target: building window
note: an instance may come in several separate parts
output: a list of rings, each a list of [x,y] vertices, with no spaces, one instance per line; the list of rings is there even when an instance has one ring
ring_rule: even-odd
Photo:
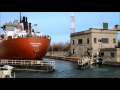
[[[82,39],[78,39],[78,44],[82,44]]]
[[[109,43],[109,39],[107,38],[102,38],[101,41],[103,43]]]
[[[73,48],[73,55],[75,53]]]
[[[89,38],[87,38],[87,44],[89,44]]]
[[[98,39],[98,42],[101,42],[101,39]]]
[[[97,39],[95,37],[94,39],[94,43],[97,43]]]
[[[104,56],[104,52],[100,52],[99,56],[102,57]]]
[[[74,39],[72,43],[74,46]]]
[[[113,39],[113,43],[116,43],[116,39],[114,37]]]
[[[115,57],[115,54],[113,53],[111,53],[111,57]]]

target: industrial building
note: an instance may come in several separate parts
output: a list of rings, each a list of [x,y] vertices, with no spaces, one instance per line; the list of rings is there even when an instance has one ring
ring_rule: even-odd
[[[120,29],[120,25],[116,25],[112,28],[114,29],[108,29],[108,23],[103,23],[103,27],[102,29],[98,28],[89,28],[89,30],[85,30],[80,32],[71,33],[70,37],[71,49],[71,51],[70,49],[72,55],[80,56],[87,55],[91,55],[89,56],[96,55],[103,56],[109,58],[110,58],[114,61],[120,62],[120,48],[118,48],[118,32]]]

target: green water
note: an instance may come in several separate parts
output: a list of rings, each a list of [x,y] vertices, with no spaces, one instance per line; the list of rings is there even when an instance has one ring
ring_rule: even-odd
[[[47,73],[40,72],[24,71],[16,72],[16,78],[120,78],[120,67],[111,66],[103,65],[94,65],[90,68],[83,70],[78,69],[77,64],[76,62],[64,61],[59,60],[55,60],[55,64],[56,63],[55,65],[56,69],[55,67],[55,72]],[[44,58],[44,60],[49,60],[46,58]],[[48,59],[50,60],[54,60],[55,59]]]

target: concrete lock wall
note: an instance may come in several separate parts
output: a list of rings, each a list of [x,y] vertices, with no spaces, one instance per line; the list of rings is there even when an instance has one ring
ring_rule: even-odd
[[[116,61],[119,62],[120,62],[120,48],[117,48],[117,57]]]

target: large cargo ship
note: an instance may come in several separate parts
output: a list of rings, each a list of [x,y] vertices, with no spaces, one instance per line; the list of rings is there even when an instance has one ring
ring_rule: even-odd
[[[3,29],[4,33],[0,35],[0,59],[18,60],[40,60],[45,56],[50,45],[51,37],[40,32],[37,32],[33,29],[32,28],[33,25],[27,21],[27,17],[23,16],[25,17],[21,18],[21,12],[20,15],[20,21],[16,20],[14,20],[14,22],[5,23],[1,28]]]

